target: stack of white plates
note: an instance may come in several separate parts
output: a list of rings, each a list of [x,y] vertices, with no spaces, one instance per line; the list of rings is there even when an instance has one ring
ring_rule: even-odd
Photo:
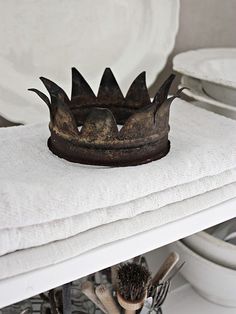
[[[210,49],[202,49],[181,53],[176,56],[173,61],[173,66],[174,70],[182,74],[181,83],[181,87],[186,87],[189,88],[183,91],[186,95],[196,100],[201,102],[202,106],[207,109],[234,119],[236,119],[236,48],[212,48]]]
[[[236,219],[234,219],[217,226],[185,238],[170,245],[170,250],[176,251],[186,263],[181,272],[183,276],[193,287],[199,294],[211,301],[225,306],[236,307]]]
[[[171,244],[169,248],[176,251],[186,263],[181,272],[183,276],[199,294],[211,301],[226,306],[236,307],[236,219],[230,221],[205,231],[196,234]],[[222,49],[224,48],[215,49],[201,49],[182,53],[176,56],[173,61],[173,66],[174,70],[182,74],[180,87],[188,87],[183,92],[188,96],[195,100],[196,104],[207,109],[234,119],[236,119],[236,49],[232,48]]]

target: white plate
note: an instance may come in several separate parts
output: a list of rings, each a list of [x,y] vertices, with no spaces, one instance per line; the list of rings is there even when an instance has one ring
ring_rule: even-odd
[[[189,88],[184,90],[183,89],[183,93],[189,97],[190,97],[201,102],[200,106],[206,109],[225,116],[234,119],[236,119],[236,107],[223,103],[214,99],[207,95],[203,89],[202,84],[202,82],[198,79],[186,76],[182,76],[180,88],[185,87]]]
[[[48,112],[41,102],[26,90],[30,87],[43,88],[38,79],[41,75],[50,78],[65,87],[65,90],[69,93],[71,82],[70,68],[74,66],[78,68],[96,92],[104,69],[108,66],[111,67],[124,93],[125,93],[133,80],[143,70],[147,70],[147,81],[148,85],[154,82],[156,76],[163,68],[169,54],[173,48],[178,27],[179,5],[179,0],[150,0],[146,1],[128,0],[103,0],[99,1],[85,0],[73,0],[69,1],[47,0],[22,0],[20,4],[18,0],[0,1],[0,17],[1,21],[0,36],[0,114],[12,120],[16,120],[26,123],[48,120]]]
[[[236,307],[235,289],[236,285],[236,271],[228,268],[223,267],[212,262],[204,258],[193,251],[181,242],[181,241],[177,241],[169,245],[168,247],[170,251],[175,251],[179,254],[182,261],[185,261],[185,265],[180,271],[183,276],[194,288],[201,295],[205,298],[215,303],[231,307]],[[224,311],[222,308],[222,314]]]
[[[173,66],[174,70],[181,73],[198,79],[207,81],[230,87],[236,88],[236,48],[213,48],[209,49],[202,49],[184,52],[179,54],[174,57],[173,62]]]

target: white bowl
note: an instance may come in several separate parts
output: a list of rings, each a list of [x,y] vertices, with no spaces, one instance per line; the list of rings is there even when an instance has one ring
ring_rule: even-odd
[[[228,83],[231,82],[236,82],[236,51],[233,57],[227,57],[227,53],[223,54],[219,58],[215,57],[211,59],[203,61],[201,65],[205,72],[210,74],[210,77],[216,77],[221,79],[221,83],[217,83],[213,81],[209,80],[201,80],[204,89],[206,93],[217,100],[236,107],[236,89],[235,85]]]
[[[190,249],[180,241],[178,241],[173,243],[168,246],[169,250],[177,252],[180,256],[181,260],[186,262],[184,266],[181,270],[182,275],[200,295],[214,303],[230,307],[236,307],[236,271],[231,269],[226,268],[216,264],[202,257]]]
[[[185,87],[189,88],[185,90],[184,88],[183,93],[192,98],[200,102],[197,105],[210,111],[223,115],[232,119],[236,119],[236,106],[232,106],[218,100],[216,100],[208,95],[206,93],[202,85],[202,81],[198,79],[184,75],[183,75],[181,79],[181,83],[180,88]]]
[[[236,270],[236,246],[227,242],[223,240],[219,237],[217,237],[217,234],[214,236],[205,231],[203,231],[182,239],[182,242],[198,254],[207,259],[222,266]],[[236,219],[228,222],[229,227],[236,229]],[[224,224],[226,227],[227,229],[227,224]],[[224,231],[227,232],[227,230]]]
[[[201,82],[204,90],[208,95],[217,100],[236,107],[236,89],[215,83],[214,83],[207,81],[202,80]]]

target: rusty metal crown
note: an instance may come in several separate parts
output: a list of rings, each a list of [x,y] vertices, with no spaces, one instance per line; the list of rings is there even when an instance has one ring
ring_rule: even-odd
[[[169,124],[169,112],[171,102],[181,94],[179,90],[175,96],[167,98],[171,84],[175,76],[172,74],[163,84],[151,102],[146,85],[145,72],[141,73],[132,83],[125,97],[124,97],[110,68],[106,68],[103,74],[99,88],[97,97],[81,74],[76,69],[72,67],[72,92],[70,100],[63,89],[50,80],[43,77],[40,78],[50,95],[51,100],[43,93],[36,89],[28,89],[37,93],[40,98],[48,105],[50,113],[50,120],[49,127],[51,135],[48,141],[48,147],[54,154],[69,161],[86,164],[116,166],[126,166],[142,164],[162,158],[169,152],[170,144],[168,140]],[[123,125],[119,130],[118,125]]]

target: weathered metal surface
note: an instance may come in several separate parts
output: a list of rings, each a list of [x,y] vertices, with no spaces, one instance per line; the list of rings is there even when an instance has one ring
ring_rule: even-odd
[[[96,165],[119,166],[126,166],[142,164],[164,157],[169,152],[170,144],[168,140],[169,124],[169,113],[171,103],[175,97],[179,97],[179,93],[168,99],[168,93],[172,82],[175,76],[172,74],[163,84],[156,94],[152,102],[149,97],[145,79],[145,72],[142,72],[134,81],[131,85],[127,93],[126,97],[124,97],[110,68],[105,69],[100,85],[97,97],[95,95],[89,85],[77,70],[73,67],[72,72],[72,87],[71,100],[60,87],[53,82],[43,77],[40,78],[50,94],[50,99],[43,93],[35,89],[29,89],[36,92],[49,108],[50,114],[50,122],[49,127],[51,132],[51,136],[48,141],[48,146],[51,151],[58,156],[73,162]],[[119,131],[117,125],[123,125]],[[81,129],[77,128],[81,125]]]

